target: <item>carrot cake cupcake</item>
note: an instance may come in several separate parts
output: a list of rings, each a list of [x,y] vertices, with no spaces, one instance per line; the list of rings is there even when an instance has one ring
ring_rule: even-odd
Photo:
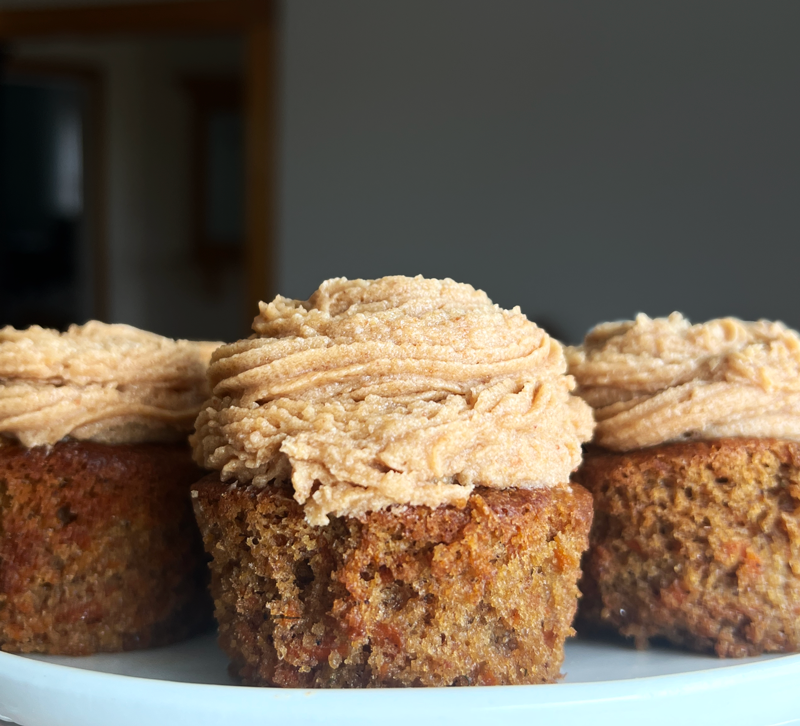
[[[568,350],[569,369],[579,384],[578,393],[593,406],[598,421],[593,447],[587,451],[577,479],[594,494],[596,515],[584,568],[582,615],[590,622],[610,625],[642,645],[656,635],[696,650],[712,650],[721,656],[755,655],[765,651],[794,651],[800,649],[800,336],[780,323],[763,321],[750,323],[728,318],[693,326],[676,312],[664,320],[639,315],[635,321],[602,324],[589,333],[583,346]]]
[[[7,651],[78,655],[104,651],[120,651],[164,644],[191,634],[210,620],[210,609],[205,592],[205,558],[192,514],[188,488],[203,475],[192,460],[186,436],[208,392],[205,375],[213,344],[174,341],[127,326],[92,322],[64,333],[35,327],[26,330],[0,329],[0,648]]]
[[[501,310],[482,292],[450,280],[390,277],[372,281],[339,279],[327,280],[307,302],[280,297],[261,306],[251,337],[216,351],[209,372],[213,396],[200,414],[193,442],[197,462],[215,471],[193,489],[195,510],[212,563],[212,588],[222,645],[245,683],[300,687],[428,686],[549,682],[557,678],[578,597],[579,559],[586,546],[591,517],[591,496],[568,481],[594,428],[590,408],[573,395],[561,346],[516,310]]]

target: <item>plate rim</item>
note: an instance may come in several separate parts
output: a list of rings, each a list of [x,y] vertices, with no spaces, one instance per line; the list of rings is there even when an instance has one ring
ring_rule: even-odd
[[[22,669],[36,670],[40,669],[72,674],[76,678],[84,677],[123,683],[130,681],[165,684],[171,687],[175,686],[206,689],[222,689],[239,692],[294,694],[339,694],[420,692],[433,693],[472,691],[486,692],[501,689],[530,689],[541,690],[608,686],[625,683],[664,682],[679,679],[715,675],[740,675],[741,670],[783,669],[797,664],[800,673],[800,653],[763,653],[764,659],[742,663],[735,659],[718,659],[727,662],[723,665],[673,673],[632,677],[628,678],[566,683],[562,682],[537,684],[497,685],[483,685],[456,687],[442,687],[424,686],[395,688],[285,688],[270,686],[252,686],[234,684],[197,683],[136,675],[113,673],[87,668],[51,662],[32,657],[46,654],[17,654],[0,650],[0,680],[8,677],[5,672],[4,664],[12,665],[17,660],[30,665]]]
[[[400,726],[449,723],[456,717],[463,726],[485,726],[487,717],[501,717],[505,726],[529,726],[533,719],[558,719],[559,726],[584,726],[589,718],[595,726],[674,726],[675,721],[704,713],[726,719],[727,726],[767,726],[800,723],[796,686],[800,672],[800,654],[786,654],[761,660],[698,670],[604,681],[507,686],[481,686],[453,688],[295,689],[195,683],[105,672],[45,661],[0,651],[0,717],[30,726],[107,726],[111,717],[118,726],[177,726],[239,726],[243,723],[278,724],[294,723],[351,726],[374,724],[379,716],[382,726]]]

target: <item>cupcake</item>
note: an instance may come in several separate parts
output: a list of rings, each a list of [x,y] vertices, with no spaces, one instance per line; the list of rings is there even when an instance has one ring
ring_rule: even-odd
[[[34,327],[27,330],[0,329],[0,648],[6,651],[77,655],[162,645],[187,636],[206,626],[212,617],[206,594],[205,558],[192,513],[188,488],[203,475],[193,462],[187,436],[208,390],[204,373],[214,344],[174,341],[126,326],[93,322],[61,332]]]
[[[579,383],[578,393],[594,408],[597,421],[594,446],[587,451],[577,479],[594,494],[595,514],[590,550],[584,561],[582,616],[589,624],[611,626],[641,646],[657,636],[689,648],[731,657],[797,650],[800,644],[800,336],[780,323],[762,321],[750,323],[728,318],[693,326],[676,312],[664,320],[639,315],[635,321],[600,325],[589,333],[582,347],[567,350],[569,369]]]
[[[579,559],[586,545],[592,512],[590,494],[568,480],[594,427],[589,407],[573,395],[561,346],[515,309],[502,311],[482,292],[450,280],[392,277],[372,281],[339,279],[327,280],[307,302],[279,297],[261,307],[250,338],[216,350],[208,373],[214,394],[198,417],[193,445],[197,462],[215,471],[193,488],[196,515],[212,562],[212,586],[221,645],[231,658],[233,671],[247,684],[304,687],[428,686],[549,682],[557,678],[578,597]]]

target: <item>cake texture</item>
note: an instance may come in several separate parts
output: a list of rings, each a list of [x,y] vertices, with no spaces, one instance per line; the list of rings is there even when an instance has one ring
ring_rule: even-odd
[[[192,459],[186,436],[208,390],[204,374],[214,344],[174,341],[126,326],[92,323],[61,333],[36,327],[26,330],[0,329],[0,648],[7,651],[77,655],[157,646],[185,637],[210,623],[212,610],[206,591],[205,556],[192,514],[188,488],[203,475]]]
[[[197,481],[198,471],[187,448],[172,444],[110,445],[67,440],[47,448],[5,444],[0,449],[0,648],[11,652],[78,655],[153,647],[182,639],[211,624],[206,589],[208,579],[199,536],[189,503],[188,488]]]
[[[307,302],[280,298],[262,305],[250,338],[216,350],[208,373],[214,395],[200,413],[193,440],[196,462],[217,472],[193,490],[196,513],[212,563],[212,581],[221,642],[235,670],[247,683],[311,687],[536,683],[556,679],[577,598],[578,559],[591,515],[587,494],[568,483],[593,426],[590,408],[573,394],[561,346],[518,311],[497,308],[482,291],[449,280],[393,277],[372,280],[327,280]]]
[[[800,561],[797,556],[800,533],[800,337],[780,323],[720,319],[693,326],[676,313],[668,318],[652,320],[642,315],[634,321],[601,325],[589,334],[583,347],[567,351],[571,369],[579,384],[578,393],[594,406],[598,422],[594,446],[588,449],[576,478],[594,495],[596,516],[585,561],[579,627],[611,626],[643,647],[650,638],[661,637],[679,645],[728,657],[800,649]]]
[[[709,442],[676,443],[628,452],[587,451],[579,476],[594,495],[595,515],[590,551],[584,560],[583,611],[589,622],[609,624],[642,645],[655,635],[696,650],[716,652],[719,656],[743,656],[775,651],[797,651],[800,647],[800,443],[769,439],[722,439]]]
[[[212,584],[222,648],[233,656],[232,668],[247,684],[305,688],[326,687],[485,685],[551,682],[557,678],[578,600],[577,584],[581,553],[585,550],[592,513],[591,497],[579,485],[528,490],[475,488],[464,508],[416,506],[372,512],[356,517],[332,517],[326,526],[309,525],[288,484],[263,488],[227,486],[214,473],[195,487],[195,507],[208,551],[215,553]]]

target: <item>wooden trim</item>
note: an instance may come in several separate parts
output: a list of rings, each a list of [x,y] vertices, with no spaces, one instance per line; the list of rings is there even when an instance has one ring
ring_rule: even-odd
[[[0,39],[14,39],[48,36],[177,33],[246,31],[254,24],[271,22],[273,18],[273,0],[187,0],[179,2],[161,2],[133,4],[41,8],[37,9],[0,9]]]
[[[97,74],[97,80],[91,87],[87,111],[87,122],[84,128],[85,135],[91,135],[91,141],[85,137],[83,145],[86,171],[84,186],[91,216],[90,229],[94,256],[93,274],[95,319],[110,323],[110,267],[111,263],[108,236],[107,160],[106,107],[106,86],[102,75]]]
[[[220,245],[218,240],[211,240],[208,235],[205,212],[209,166],[208,151],[208,123],[212,114],[221,110],[232,111],[243,117],[242,76],[228,76],[192,74],[183,77],[181,83],[190,99],[192,108],[192,146],[191,175],[192,179],[191,228],[192,245],[196,259],[203,269],[206,280],[212,288],[228,263],[242,261],[243,238],[244,230],[234,239],[226,240],[227,244]],[[244,170],[244,147],[241,166]]]
[[[248,327],[254,316],[258,314],[258,301],[272,299],[274,293],[276,220],[277,216],[277,167],[278,163],[277,72],[278,41],[276,24],[272,22],[253,25],[246,34],[245,87],[246,210],[245,231],[246,316]]]
[[[84,207],[88,212],[85,218],[86,232],[91,250],[92,318],[108,322],[110,314],[109,268],[110,262],[107,233],[106,162],[107,158],[106,137],[105,80],[103,74],[93,67],[68,62],[32,60],[9,58],[4,65],[4,71],[12,76],[23,77],[66,78],[80,83],[87,90],[87,100],[83,127]]]

